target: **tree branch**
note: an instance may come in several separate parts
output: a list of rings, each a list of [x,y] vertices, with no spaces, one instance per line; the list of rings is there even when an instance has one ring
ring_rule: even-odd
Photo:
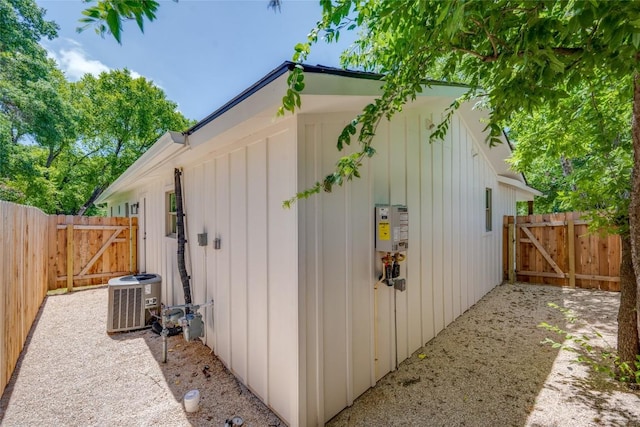
[[[488,31],[484,23],[476,19],[472,18],[471,19],[472,23],[473,22],[484,31],[485,34],[490,43],[491,43],[494,54],[493,55],[494,58],[497,58],[499,55],[495,39],[495,36]]]
[[[450,47],[455,51],[468,54],[475,57],[479,59],[483,62],[491,62],[495,61],[499,58],[497,57],[485,55],[479,53],[465,48],[453,46]]]

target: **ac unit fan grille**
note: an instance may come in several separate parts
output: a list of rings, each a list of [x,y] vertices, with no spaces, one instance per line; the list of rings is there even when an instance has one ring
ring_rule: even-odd
[[[141,327],[144,326],[142,315],[142,307],[144,302],[142,296],[142,287],[118,289],[113,290],[113,298],[114,298],[112,310],[112,330],[117,330]]]

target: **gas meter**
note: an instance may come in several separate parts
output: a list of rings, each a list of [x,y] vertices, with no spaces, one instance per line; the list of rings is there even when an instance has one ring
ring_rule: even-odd
[[[408,207],[400,205],[380,205],[375,207],[376,223],[376,236],[375,243],[376,251],[393,253],[406,251],[408,248],[408,230],[409,224]]]

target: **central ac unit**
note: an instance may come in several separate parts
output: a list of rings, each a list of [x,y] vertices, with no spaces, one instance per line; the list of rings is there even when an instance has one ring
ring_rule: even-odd
[[[109,280],[108,289],[108,305],[107,328],[108,333],[141,329],[148,326],[153,316],[160,306],[161,276],[154,274],[141,274],[116,278]]]

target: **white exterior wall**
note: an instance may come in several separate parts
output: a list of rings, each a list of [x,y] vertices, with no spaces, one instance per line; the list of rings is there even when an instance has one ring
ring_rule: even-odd
[[[193,289],[195,302],[199,293],[214,299],[214,326],[208,323],[207,342],[230,370],[280,416],[290,422],[297,418],[298,397],[297,378],[298,361],[297,356],[297,265],[290,261],[297,256],[296,210],[282,210],[282,201],[295,193],[295,129],[281,126],[232,144],[229,151],[214,156],[212,160],[193,168],[185,169],[186,199],[190,242],[197,242],[197,233],[208,232],[210,243],[206,248],[191,244]],[[217,236],[222,240],[221,250],[213,250],[212,243]]]
[[[300,425],[324,425],[324,413],[342,409],[356,397],[374,384],[371,357],[373,338],[370,327],[373,323],[373,295],[370,289],[373,261],[370,242],[373,237],[371,215],[362,215],[362,208],[371,205],[371,182],[368,178],[368,166],[364,166],[362,178],[354,181],[345,187],[337,188],[330,194],[323,193],[298,203],[300,252],[299,265],[301,329],[300,344],[301,361],[300,390],[305,394],[300,401],[308,403],[301,407]],[[309,187],[334,167],[337,154],[335,143],[338,133],[346,123],[346,115],[336,114],[317,116],[302,116],[299,125],[299,185],[301,189]],[[360,330],[350,325],[363,325]]]
[[[362,177],[344,187],[299,203],[300,288],[301,336],[301,358],[307,366],[301,366],[301,389],[307,402],[306,409],[301,407],[301,424],[322,425],[433,337],[501,281],[502,215],[515,211],[515,191],[497,182],[496,174],[477,146],[484,141],[476,141],[459,115],[455,115],[445,140],[429,144],[426,122],[440,116],[445,104],[411,109],[380,125],[374,143],[377,155],[363,166]],[[401,271],[407,282],[407,292],[400,292],[381,284],[374,292],[374,285],[381,270],[380,256],[374,252],[374,204],[405,204],[409,207],[410,229],[409,250]],[[324,114],[299,116],[299,187],[307,188],[332,170],[339,155],[335,148],[336,137],[354,114]],[[491,188],[493,195],[492,232],[485,232],[484,188]]]
[[[171,305],[184,303],[176,261],[177,239],[165,236],[166,193],[174,190],[173,167],[182,167],[187,231],[187,263],[192,282],[193,303],[215,302],[215,307],[205,309],[206,343],[235,375],[290,425],[322,425],[455,319],[501,281],[502,215],[515,213],[516,190],[497,181],[496,174],[465,123],[464,117],[456,114],[446,139],[429,145],[427,122],[436,121],[447,103],[407,110],[379,128],[374,145],[379,154],[363,165],[362,178],[284,210],[281,201],[310,186],[332,171],[338,156],[334,143],[345,124],[358,112],[299,115],[261,129],[249,125],[241,136],[208,140],[200,134],[195,145],[153,171],[154,176],[129,193],[112,196],[109,204],[140,203],[140,270],[163,275],[163,302]],[[373,207],[377,204],[407,204],[410,218],[410,245],[401,275],[407,278],[407,292],[398,292],[383,285],[373,289],[382,265],[374,248]],[[493,232],[485,232],[484,196],[486,187],[493,189]],[[208,233],[208,246],[198,247],[197,233]],[[221,250],[212,248],[215,237],[222,238]]]
[[[211,150],[211,145],[204,144],[188,153],[191,163],[183,164],[183,155],[167,164],[154,182],[137,189],[131,199],[140,201],[141,238],[146,227],[146,256],[142,254],[146,271],[163,275],[163,302],[170,305],[185,303],[176,261],[177,239],[165,236],[165,193],[174,190],[173,166],[183,167],[182,179],[187,231],[187,268],[191,277],[192,302],[198,304],[214,300],[214,307],[202,310],[206,327],[205,342],[234,374],[282,418],[294,426],[297,422],[299,401],[298,380],[298,356],[297,225],[296,207],[285,211],[281,202],[296,193],[296,120],[292,118],[237,141],[224,141],[222,149],[194,154],[199,151]],[[208,246],[198,246],[197,233],[208,233]],[[216,237],[221,238],[221,250],[215,250],[212,243]]]

